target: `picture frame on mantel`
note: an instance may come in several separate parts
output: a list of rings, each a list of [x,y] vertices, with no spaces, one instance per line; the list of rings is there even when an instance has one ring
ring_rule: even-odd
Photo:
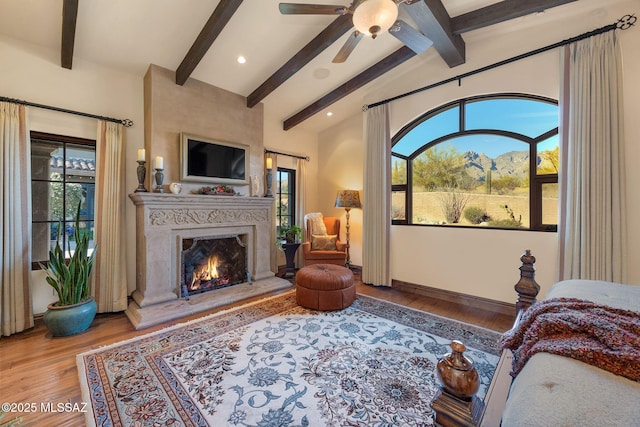
[[[249,145],[212,139],[183,132],[181,136],[180,153],[181,177],[182,181],[191,182],[236,185],[250,185],[249,172],[250,149]]]

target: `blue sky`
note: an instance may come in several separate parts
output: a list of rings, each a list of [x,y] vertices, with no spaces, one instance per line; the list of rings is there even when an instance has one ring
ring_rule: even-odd
[[[514,132],[531,137],[536,137],[556,127],[558,123],[558,107],[554,104],[528,99],[485,99],[478,102],[471,102],[466,105],[466,117],[465,125],[467,130],[480,129],[496,129]],[[410,131],[392,150],[401,154],[408,155],[427,142],[459,130],[459,108],[456,106],[440,113],[423,122]],[[449,142],[460,152],[473,151],[483,153],[492,158],[509,151],[520,151],[527,150],[527,145],[520,141],[496,135],[485,134],[461,137]],[[556,146],[559,138],[556,136],[543,143],[542,149],[550,149]]]

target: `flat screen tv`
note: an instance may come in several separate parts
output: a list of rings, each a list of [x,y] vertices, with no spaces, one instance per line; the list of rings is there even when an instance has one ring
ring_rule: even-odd
[[[235,185],[248,185],[249,159],[250,151],[248,145],[213,140],[191,134],[181,133],[181,177],[183,181],[200,182]]]

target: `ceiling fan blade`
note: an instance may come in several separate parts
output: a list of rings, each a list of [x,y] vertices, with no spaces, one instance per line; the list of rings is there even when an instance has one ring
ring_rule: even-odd
[[[334,63],[342,63],[346,61],[346,60],[362,38],[363,34],[356,30],[349,37],[345,43],[337,54],[332,61]]]
[[[401,20],[397,20],[392,27],[388,30],[391,35],[395,37],[416,53],[419,54],[425,51],[434,44],[432,41],[410,25]]]
[[[279,3],[279,9],[282,14],[308,14],[331,15],[343,15],[349,13],[349,8],[341,5],[331,5],[309,4],[287,3]]]

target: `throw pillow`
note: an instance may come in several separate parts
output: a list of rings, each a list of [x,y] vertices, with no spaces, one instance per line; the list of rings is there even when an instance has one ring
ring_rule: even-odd
[[[323,214],[318,212],[319,213],[313,213],[307,214],[307,217],[310,221],[311,235],[327,235],[327,230],[323,220]]]
[[[337,239],[337,235],[311,235],[311,250],[336,250],[337,248],[336,243]]]

